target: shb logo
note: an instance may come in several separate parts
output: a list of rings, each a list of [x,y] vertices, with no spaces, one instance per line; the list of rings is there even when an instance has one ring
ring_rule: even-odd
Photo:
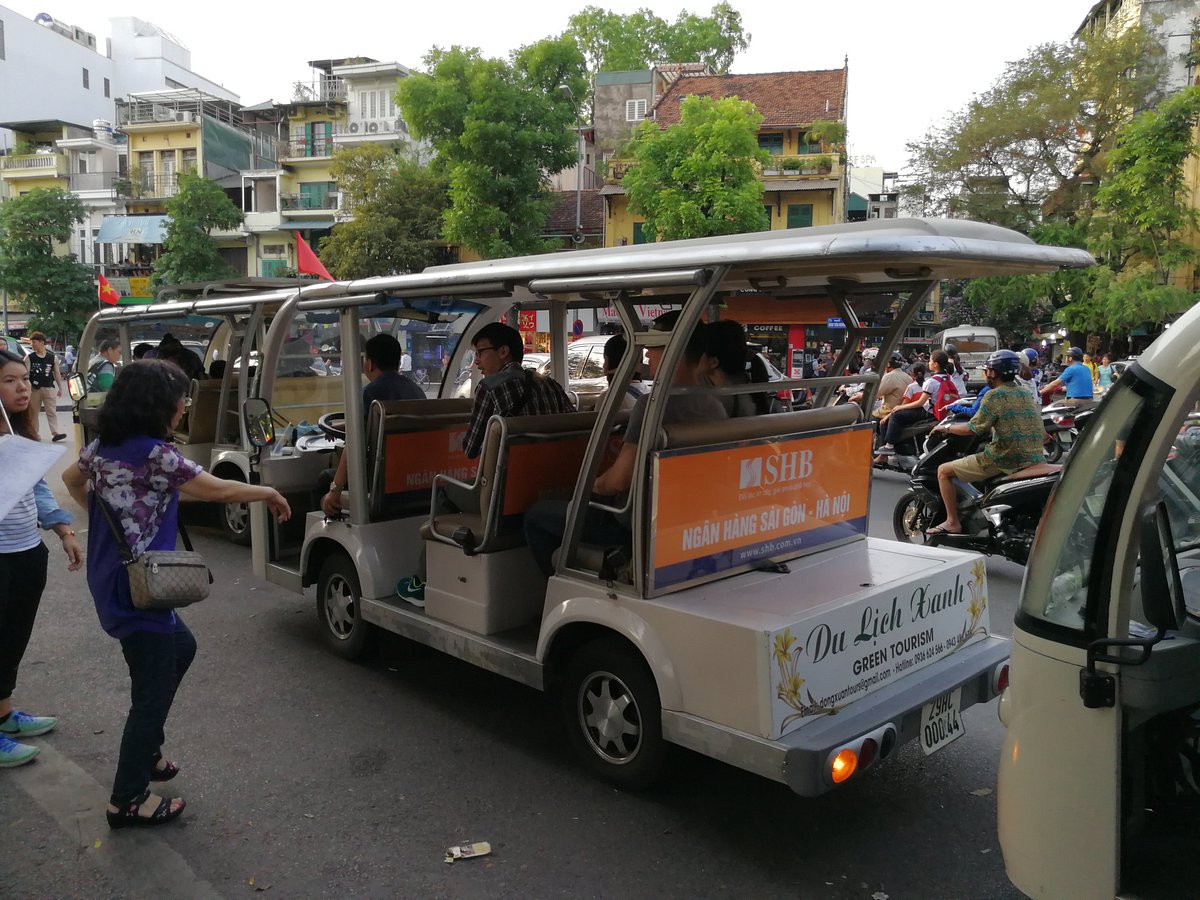
[[[760,487],[762,483],[763,462],[761,457],[751,459],[740,460],[740,468],[739,489],[744,489],[756,487]]]
[[[809,449],[780,454],[775,454],[764,457],[740,460],[739,489],[755,488],[804,479],[812,476],[812,462],[813,452]]]

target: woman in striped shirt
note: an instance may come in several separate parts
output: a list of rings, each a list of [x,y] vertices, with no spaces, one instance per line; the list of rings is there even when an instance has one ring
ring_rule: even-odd
[[[38,527],[54,531],[61,540],[72,571],[81,568],[83,553],[70,527],[71,515],[59,508],[45,482],[41,481],[18,500],[15,505],[0,521],[0,767],[18,766],[33,760],[39,749],[14,739],[45,734],[56,726],[55,717],[32,716],[13,708],[12,699],[18,668],[28,643],[46,581],[49,553],[38,532]],[[22,359],[0,347],[0,405],[4,414],[0,418],[0,431],[11,432],[31,440],[38,440],[37,408],[31,404],[32,392],[28,371]]]

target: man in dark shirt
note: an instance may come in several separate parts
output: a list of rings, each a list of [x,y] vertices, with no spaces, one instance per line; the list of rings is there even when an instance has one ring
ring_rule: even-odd
[[[426,400],[424,392],[410,379],[398,371],[402,352],[399,342],[391,335],[379,334],[365,342],[362,372],[368,383],[363,388],[363,413],[367,415],[374,400]],[[327,492],[322,499],[321,506],[326,515],[334,515],[342,511],[341,497],[347,482],[347,446],[343,452]]]
[[[505,324],[492,322],[482,327],[472,340],[476,364],[484,377],[476,391],[470,420],[463,441],[464,454],[469,458],[477,458],[481,453],[488,422],[492,416],[511,417],[576,412],[574,406],[564,390],[555,380],[522,368],[523,342],[519,331]],[[426,556],[422,549],[417,573],[400,581],[396,589],[399,596],[416,606],[424,607]],[[479,512],[478,495],[448,484],[442,491],[446,504],[465,512]]]
[[[32,404],[36,409],[39,405],[44,409],[54,442],[64,441],[67,435],[58,431],[57,402],[62,395],[63,380],[56,355],[47,348],[46,335],[40,331],[35,331],[29,336],[33,351],[24,358],[29,374],[34,399]]]

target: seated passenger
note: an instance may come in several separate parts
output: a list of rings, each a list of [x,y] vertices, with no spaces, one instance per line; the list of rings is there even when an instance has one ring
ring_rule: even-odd
[[[539,568],[547,578],[554,574],[553,553],[560,546],[565,529],[568,504],[564,501],[545,500],[534,504],[525,514],[523,526],[527,543]],[[637,400],[631,412],[618,457],[593,483],[593,495],[618,498],[610,505],[621,506],[630,491],[636,466],[638,447],[649,397],[645,395]],[[711,421],[727,418],[724,408],[717,397],[704,394],[667,395],[663,419],[664,424],[697,421]],[[613,514],[589,508],[586,515],[582,537],[583,542],[607,546],[627,546],[631,540],[631,529],[628,523],[619,521]],[[674,371],[671,384],[679,386],[697,385],[697,373],[705,348],[705,324],[698,323],[685,348],[684,356]],[[647,347],[646,352],[652,379],[657,379],[664,351],[664,347]],[[669,331],[674,325],[679,313],[671,311],[655,320],[655,330]]]
[[[575,408],[562,387],[555,380],[522,367],[523,340],[519,331],[505,324],[494,322],[482,327],[472,340],[476,364],[484,377],[477,388],[467,430],[463,439],[463,450],[468,459],[480,456],[489,419],[497,415],[505,418],[533,415],[550,415],[576,412]],[[419,560],[417,573],[401,580],[397,586],[397,595],[414,605],[423,608],[427,568],[424,547]],[[478,494],[447,484],[442,490],[443,506],[465,512],[479,512]]]
[[[697,383],[717,387],[769,382],[769,374],[761,358],[749,352],[743,326],[732,320],[717,320],[704,327],[705,349],[698,366]],[[778,400],[769,393],[756,394],[733,394],[716,396],[729,418],[743,417],[781,411]]]
[[[628,345],[624,335],[618,334],[611,337],[605,344],[603,350],[604,375],[611,385],[617,369],[626,351]],[[626,386],[619,407],[623,411],[630,411],[638,399],[649,392],[649,385],[642,381],[638,367],[636,365]]]
[[[362,391],[364,413],[369,414],[371,404],[376,400],[426,400],[423,390],[410,379],[398,371],[401,358],[401,346],[395,337],[385,334],[378,334],[365,342],[362,369],[363,376],[368,380]],[[322,499],[321,508],[326,515],[336,515],[342,511],[341,496],[347,484],[347,455],[345,447],[336,470]]]

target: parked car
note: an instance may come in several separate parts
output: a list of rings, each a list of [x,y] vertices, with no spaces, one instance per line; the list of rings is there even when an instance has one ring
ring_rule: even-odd
[[[0,335],[0,341],[7,350],[23,358],[28,354],[28,347],[17,339],[8,335]]]
[[[597,399],[609,386],[604,374],[603,347],[612,335],[596,335],[579,338],[567,347],[567,367],[569,382],[565,387],[577,396],[579,409],[583,411],[593,409]],[[551,366],[549,356],[537,370],[542,374],[549,375]]]

